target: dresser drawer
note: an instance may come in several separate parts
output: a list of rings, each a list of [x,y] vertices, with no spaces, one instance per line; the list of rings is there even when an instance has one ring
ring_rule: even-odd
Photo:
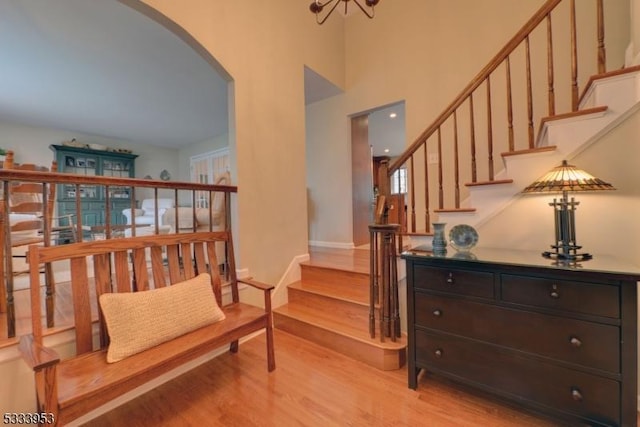
[[[455,294],[473,296],[488,298],[494,298],[494,273],[490,272],[482,272],[459,269],[452,269],[429,267],[421,265],[414,265],[414,288],[427,289]]]
[[[556,359],[570,363],[616,373],[620,373],[620,329],[615,326],[508,308],[471,301],[416,292],[415,299],[415,324],[420,327],[446,332]]]
[[[466,382],[492,391],[504,396],[540,409],[555,410],[557,415],[564,416],[571,414],[579,417],[589,423],[600,423],[608,425],[620,425],[620,385],[617,381],[597,376],[528,358],[498,347],[438,333],[430,333],[418,330],[415,337],[416,366],[440,373],[449,374],[457,379],[464,378]]]
[[[513,275],[501,275],[501,284],[502,300],[515,303],[533,306],[614,318],[620,318],[620,299],[619,286],[572,281]]]

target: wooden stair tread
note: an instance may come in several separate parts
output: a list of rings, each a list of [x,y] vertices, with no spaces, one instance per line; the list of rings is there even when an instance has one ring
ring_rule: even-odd
[[[603,113],[608,110],[608,106],[601,106],[597,107],[593,107],[556,115],[552,116],[548,116],[541,119],[538,132],[538,135],[542,135],[544,127],[548,123],[560,120],[584,116]]]
[[[529,154],[536,153],[547,152],[556,150],[557,146],[542,146],[544,147],[540,147],[528,149],[518,150],[507,152],[500,153],[503,158],[504,157]]]
[[[640,65],[633,66],[610,71],[604,73],[591,76],[583,89],[582,93],[579,98],[579,105],[581,104],[584,98],[591,88],[591,87],[595,81],[611,77],[613,77],[640,71]]]
[[[466,183],[465,186],[469,187],[476,186],[498,185],[505,184],[509,184],[513,183],[513,179],[504,179],[500,180],[496,180],[482,181]]]
[[[364,305],[368,306],[369,294],[369,288],[361,286],[352,286],[336,285],[329,282],[320,284],[320,283],[300,281],[297,281],[288,285],[288,288],[323,296],[360,305]]]
[[[308,266],[326,268],[364,274],[369,274],[369,261],[370,252],[366,249],[342,249],[315,247],[309,247],[310,259],[299,264],[302,266]]]
[[[439,213],[472,213],[476,211],[476,209],[474,208],[448,208],[444,209],[435,209],[434,212]]]
[[[383,342],[380,341],[379,337],[372,339],[369,334],[367,324],[354,325],[347,322],[346,319],[341,321],[335,319],[335,313],[329,313],[309,307],[296,306],[295,304],[288,304],[273,310],[275,316],[279,315],[289,317],[331,332],[374,347],[389,350],[399,350],[406,347],[406,337],[402,336],[398,341],[393,342],[388,339]],[[278,327],[278,322],[276,321],[274,326]]]

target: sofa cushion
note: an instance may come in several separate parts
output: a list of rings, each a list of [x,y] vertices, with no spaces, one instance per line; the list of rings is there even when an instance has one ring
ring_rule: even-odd
[[[107,362],[113,363],[194,330],[221,320],[226,317],[218,305],[211,286],[210,274],[203,273],[192,279],[166,287],[145,291],[126,293],[108,293],[100,296],[99,301],[106,323],[110,341],[107,353]]]

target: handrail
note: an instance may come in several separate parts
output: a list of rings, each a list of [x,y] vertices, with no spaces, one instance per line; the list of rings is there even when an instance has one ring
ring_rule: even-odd
[[[536,149],[536,133],[534,122],[546,116],[554,116],[579,109],[577,26],[577,0],[547,0],[420,135],[395,160],[379,166],[379,194],[389,200],[392,177],[401,167],[407,170],[406,218],[401,218],[409,233],[430,233],[431,214],[450,211],[473,211],[472,207],[462,208],[462,202],[467,193],[465,186],[494,183],[501,166],[497,164],[498,154]],[[587,71],[602,74],[605,67],[604,0],[596,0],[594,11],[597,27],[594,32],[593,44],[596,67],[589,66]],[[554,37],[552,21],[561,2],[569,7],[569,33]],[[570,59],[554,65],[554,44],[560,36],[568,42]],[[556,111],[556,74],[568,76],[561,84],[566,91],[557,91],[568,96],[558,101],[564,111]],[[535,61],[532,52],[541,54],[544,50],[546,61]],[[418,212],[422,212],[424,223],[417,224]],[[477,119],[486,114],[484,124]],[[539,33],[547,40],[536,38]],[[580,3],[580,8],[592,6]],[[546,106],[540,103],[546,97]]]
[[[490,74],[498,68],[502,63],[530,34],[562,0],[548,0],[516,34],[472,80],[426,130],[419,135],[415,140],[389,167],[389,177],[397,170],[419,149],[426,139],[432,135],[464,102],[487,78]]]
[[[208,216],[209,220],[208,231],[213,231],[214,221],[214,193],[221,193],[224,198],[224,231],[231,230],[231,194],[238,191],[236,186],[145,179],[81,175],[65,173],[9,169],[0,169],[0,238],[0,297],[3,301],[0,305],[0,311],[6,311],[8,329],[7,334],[9,338],[15,336],[15,316],[12,271],[12,252],[10,214],[10,198],[12,183],[42,183],[42,203],[45,207],[42,212],[43,223],[42,238],[44,245],[52,244],[51,212],[46,207],[62,199],[48,200],[54,185],[75,185],[74,197],[64,197],[64,203],[75,204],[75,220],[73,226],[78,241],[82,241],[84,232],[89,229],[98,233],[108,239],[116,236],[115,231],[129,229],[134,237],[139,226],[134,221],[129,225],[112,223],[111,207],[109,189],[113,187],[129,187],[130,207],[133,213],[136,207],[136,189],[144,188],[153,190],[153,197],[157,199],[161,190],[172,191],[175,209],[173,233],[180,233],[179,222],[180,201],[187,198],[179,198],[180,191],[191,192],[190,207],[194,223],[188,232],[196,231],[198,219],[202,217],[197,215],[196,194],[208,193]],[[104,191],[100,191],[101,196],[90,200],[105,202],[104,222],[85,227],[83,223],[82,200],[88,200],[82,197],[79,190],[85,185],[103,187]],[[53,276],[46,283],[46,313],[48,325],[53,325],[54,301],[55,290]],[[229,247],[224,247],[226,257],[222,262],[224,276],[228,277],[230,265],[227,253]],[[155,229],[151,232],[160,235],[158,203],[155,203]],[[171,232],[163,228],[162,232]]]
[[[68,183],[85,185],[88,184],[116,186],[144,187],[149,188],[170,189],[204,191],[237,192],[237,186],[208,184],[190,182],[168,181],[149,179],[98,176],[80,175],[67,173],[55,172],[26,171],[22,170],[0,170],[0,181],[48,182],[58,184]]]

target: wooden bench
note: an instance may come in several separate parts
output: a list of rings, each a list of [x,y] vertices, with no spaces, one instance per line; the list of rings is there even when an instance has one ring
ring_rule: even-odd
[[[265,330],[267,339],[266,359],[268,371],[275,370],[271,304],[271,286],[251,280],[238,280],[236,276],[230,233],[225,231],[145,236],[88,242],[49,247],[30,246],[28,255],[30,270],[33,328],[33,334],[21,337],[20,348],[23,358],[34,371],[38,411],[53,414],[57,423],[63,425],[123,394],[191,360],[228,344],[231,352],[237,352],[239,339],[257,331]],[[209,272],[215,297],[226,317],[224,320],[205,326],[117,362],[108,364],[106,357],[109,339],[104,317],[97,300],[101,294],[143,291],[175,284],[204,272]],[[76,346],[76,356],[62,360],[55,351],[43,345],[39,264],[63,260],[70,264]],[[215,244],[222,241],[228,244],[231,302],[223,305],[220,277],[216,257]],[[264,309],[239,302],[238,282],[246,283],[264,292]],[[99,339],[94,339],[94,324],[97,317]]]

